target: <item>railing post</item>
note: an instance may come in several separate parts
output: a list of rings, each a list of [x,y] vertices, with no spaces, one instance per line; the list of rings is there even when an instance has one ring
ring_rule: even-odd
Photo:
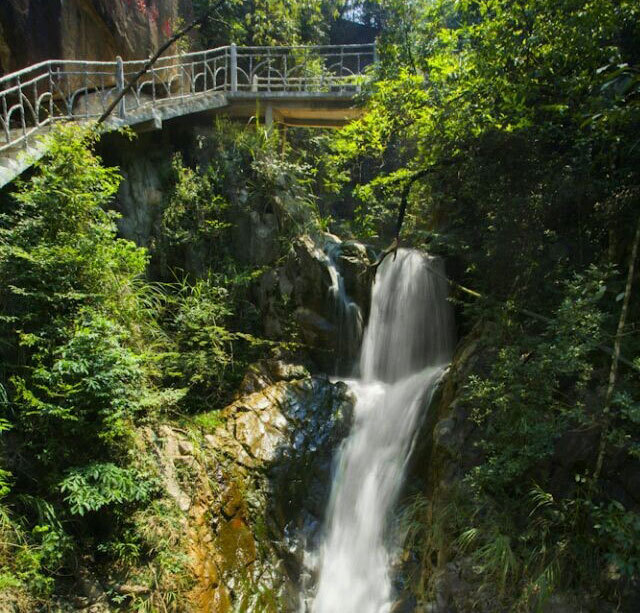
[[[373,41],[373,64],[376,65],[379,61],[378,50],[377,45],[377,41]]]
[[[11,143],[10,127],[8,121],[9,121],[8,114],[8,106],[6,98],[6,95],[2,95],[2,108],[4,123],[4,127],[7,145]]]
[[[237,47],[235,43],[230,44],[230,60],[231,82],[231,92],[237,92],[238,86],[238,74],[237,51]]]
[[[269,47],[267,50],[267,91],[271,93],[271,55]]]
[[[49,120],[50,130],[54,129],[53,128],[54,118],[54,102],[53,98],[54,90],[54,85],[52,67],[51,62],[48,65],[49,89],[50,94],[49,101]]]
[[[84,72],[84,90],[85,112],[85,118],[88,119],[89,117],[89,81],[88,83],[89,76],[88,74],[89,70],[89,66],[88,62],[83,62]]]
[[[207,59],[208,51],[204,51],[203,68],[203,92],[207,92]]]
[[[25,144],[29,145],[28,144],[25,114],[23,96],[21,79],[19,76],[17,79],[19,101],[19,105],[21,122],[21,126],[23,137],[25,140]]]
[[[285,52],[283,56],[283,78],[282,91],[286,91],[288,86],[288,70],[287,57],[287,53]]]
[[[34,123],[35,127],[40,127],[39,120],[38,96],[38,86],[37,81],[34,81],[33,86],[33,97],[34,103],[33,101],[35,115],[34,116]]]
[[[116,56],[116,95],[121,94],[124,90],[125,86],[124,75],[124,68],[123,61],[121,56]],[[126,118],[126,109],[125,100],[124,96],[118,105],[118,114],[121,120]]]

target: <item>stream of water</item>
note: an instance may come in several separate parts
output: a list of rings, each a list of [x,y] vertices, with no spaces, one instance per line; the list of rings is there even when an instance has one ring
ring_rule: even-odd
[[[364,334],[360,358],[360,379],[348,382],[356,395],[355,418],[351,433],[339,451],[323,540],[318,551],[318,575],[317,590],[311,606],[312,613],[386,613],[392,608],[393,596],[389,546],[387,536],[390,516],[401,489],[415,436],[436,383],[451,356],[453,345],[452,311],[447,301],[447,287],[442,261],[413,250],[399,250],[396,258],[387,257],[379,269],[372,294],[371,316]]]
[[[329,292],[337,325],[336,372],[343,373],[347,372],[351,374],[352,370],[362,338],[363,330],[362,313],[357,303],[353,301],[347,293],[344,278],[337,263],[343,245],[338,242],[331,242],[325,248],[327,259],[327,268],[331,281]]]

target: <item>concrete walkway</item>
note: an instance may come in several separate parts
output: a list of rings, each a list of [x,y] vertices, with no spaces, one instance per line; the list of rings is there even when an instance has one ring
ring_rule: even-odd
[[[289,126],[339,128],[360,115],[355,100],[367,78],[366,68],[375,62],[375,45],[362,45],[275,47],[238,47],[232,45],[206,51],[163,57],[144,75],[119,105],[106,125],[107,129],[129,126],[138,131],[161,129],[163,122],[193,114],[220,113],[239,118],[259,117],[267,125],[276,122]],[[126,62],[118,58],[112,62],[87,62],[72,60],[49,60],[0,78],[0,188],[10,183],[45,153],[41,137],[47,134],[57,122],[87,123],[100,116],[129,79],[141,68],[145,60]]]

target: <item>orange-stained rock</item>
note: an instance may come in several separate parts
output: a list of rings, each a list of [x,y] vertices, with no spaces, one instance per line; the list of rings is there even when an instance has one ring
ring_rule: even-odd
[[[216,541],[216,554],[221,572],[230,572],[243,569],[247,567],[255,561],[257,556],[255,540],[251,531],[244,520],[238,516],[221,525]]]

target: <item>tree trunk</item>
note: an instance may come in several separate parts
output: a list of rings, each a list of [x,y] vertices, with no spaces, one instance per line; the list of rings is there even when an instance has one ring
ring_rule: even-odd
[[[606,451],[606,442],[611,420],[611,404],[617,380],[618,366],[621,359],[621,347],[634,279],[636,262],[640,243],[640,219],[639,217],[630,255],[625,291],[613,349],[609,378],[603,411],[603,423],[597,459],[593,477],[594,485],[600,476]]]

